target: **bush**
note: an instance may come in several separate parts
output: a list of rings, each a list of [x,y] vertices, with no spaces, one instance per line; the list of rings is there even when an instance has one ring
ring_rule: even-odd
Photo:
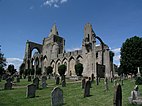
[[[49,65],[46,69],[46,74],[48,75],[52,73],[53,72],[53,68],[50,66]]]
[[[41,75],[42,71],[41,72],[41,68],[37,68],[36,73],[36,75]]]
[[[60,75],[61,76],[65,74],[66,69],[66,65],[63,64],[58,67],[58,72]]]
[[[142,77],[136,77],[136,79],[135,84],[138,85],[142,85]]]
[[[77,76],[82,76],[83,68],[83,64],[79,63],[78,62],[75,66],[75,71]]]

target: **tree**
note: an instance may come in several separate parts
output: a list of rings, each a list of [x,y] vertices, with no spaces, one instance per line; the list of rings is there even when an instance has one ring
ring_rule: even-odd
[[[65,73],[66,69],[66,65],[63,64],[58,67],[58,73],[61,75],[59,76],[63,76]]]
[[[78,62],[75,66],[75,71],[77,76],[82,76],[83,68],[83,64],[79,63]]]
[[[137,71],[137,67],[142,67],[142,38],[138,37],[139,36],[135,36],[133,37],[132,37],[126,40],[123,44],[121,48],[121,53],[120,51],[121,56],[120,63],[122,71],[124,74],[129,74],[127,73],[135,74],[136,76]]]
[[[16,72],[16,68],[15,70],[14,65],[11,64],[7,66],[9,67],[7,68],[9,73],[12,75]]]
[[[20,72],[20,75],[24,74],[25,64],[26,63],[22,63],[19,68]]]
[[[0,75],[2,76],[5,72],[4,68],[6,65],[6,58],[5,58],[3,53],[1,52],[1,48],[0,49]],[[1,45],[0,46],[1,47]]]
[[[46,69],[45,67],[46,71],[47,76],[48,75],[52,73],[53,72],[53,68],[50,66],[49,65]]]

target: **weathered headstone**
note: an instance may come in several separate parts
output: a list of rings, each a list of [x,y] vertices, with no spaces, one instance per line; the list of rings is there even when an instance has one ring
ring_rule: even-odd
[[[37,89],[39,88],[39,78],[37,77],[33,79],[33,84],[35,84]]]
[[[11,90],[12,88],[12,78],[8,78],[6,79],[7,83],[6,81],[4,88],[6,90]]]
[[[94,82],[94,74],[92,74],[91,77],[91,82]]]
[[[56,78],[56,85],[59,85],[60,81],[60,79],[58,75]]]
[[[51,98],[52,98],[51,102],[51,106],[62,106],[63,104],[63,93],[62,89],[58,88],[60,87],[56,87],[52,90],[51,94]]]
[[[64,79],[62,82],[62,87],[66,87],[66,81]]]
[[[18,82],[20,82],[20,77],[18,75],[16,78],[17,83]]]
[[[91,82],[88,80],[85,85],[84,93],[84,97],[86,97],[90,96],[90,90]]]
[[[47,78],[46,76],[42,76],[42,88],[46,88],[47,84],[46,82]]]
[[[35,97],[36,90],[36,86],[37,85],[31,84],[27,86],[27,90],[26,95],[27,98],[31,98]]]
[[[32,78],[30,77],[32,76],[28,76],[28,81],[30,82]]]
[[[116,86],[114,95],[113,104],[115,106],[122,106],[122,92],[121,85],[120,84],[116,84],[118,85]]]
[[[82,89],[84,89],[86,81],[84,77],[82,80]]]

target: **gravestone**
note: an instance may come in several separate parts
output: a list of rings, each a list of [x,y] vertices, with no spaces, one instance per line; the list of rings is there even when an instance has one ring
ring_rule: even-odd
[[[62,82],[62,87],[66,87],[66,81],[64,79]]]
[[[18,82],[20,82],[20,77],[18,75],[16,78],[17,83]]]
[[[94,74],[92,74],[91,77],[91,82],[94,82]]]
[[[46,82],[47,78],[46,76],[42,76],[42,88],[46,88],[47,84]]]
[[[105,90],[108,90],[108,79],[106,77],[104,81],[105,86]]]
[[[84,77],[82,80],[82,89],[84,89],[86,81]]]
[[[116,86],[114,95],[113,104],[115,106],[122,106],[122,92],[121,85],[120,84],[116,84],[118,85]]]
[[[51,98],[52,98],[51,102],[51,106],[62,106],[63,104],[63,93],[62,89],[58,88],[60,87],[56,87],[52,90],[51,94]]]
[[[36,86],[37,85],[31,84],[27,86],[27,90],[26,95],[27,98],[31,98],[35,97],[36,90]]]
[[[91,78],[90,76],[89,78],[90,84],[90,88],[92,88],[91,83],[92,83]]]
[[[84,93],[84,97],[86,97],[90,96],[90,90],[91,82],[88,80],[85,85]]]
[[[11,90],[12,88],[12,78],[8,78],[6,79],[7,83],[6,81],[4,88],[6,90]]]
[[[33,79],[33,84],[35,84],[37,89],[39,88],[39,78],[37,77]]]
[[[56,85],[59,85],[60,81],[60,79],[58,75],[56,78]]]
[[[28,76],[28,81],[30,82],[32,78],[30,77],[32,76]]]

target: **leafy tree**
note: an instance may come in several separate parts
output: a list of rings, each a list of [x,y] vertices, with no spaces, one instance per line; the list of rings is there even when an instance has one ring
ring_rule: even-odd
[[[3,53],[1,52],[1,48],[0,49],[0,67],[2,67],[2,68],[6,66],[6,58],[5,58]],[[1,44],[0,46],[1,47]]]
[[[52,73],[53,72],[53,68],[50,66],[49,65],[46,69],[46,74],[48,75]]]
[[[65,73],[66,69],[66,65],[63,64],[58,67],[58,73],[61,75],[59,76],[63,76]]]
[[[75,71],[77,76],[82,76],[83,68],[83,64],[79,63],[78,62],[75,66]]]
[[[123,44],[121,48],[121,53],[120,51],[121,57],[120,63],[122,70],[122,72],[125,74],[131,73],[136,75],[137,71],[137,67],[142,67],[142,52],[141,54],[142,50],[142,38],[135,36],[133,37],[132,37],[126,40]]]
[[[20,75],[24,74],[25,64],[26,63],[22,63],[19,68],[20,72]]]
[[[9,73],[12,75],[16,72],[16,68],[15,70],[14,65],[11,64],[7,66],[9,67],[7,68]]]

